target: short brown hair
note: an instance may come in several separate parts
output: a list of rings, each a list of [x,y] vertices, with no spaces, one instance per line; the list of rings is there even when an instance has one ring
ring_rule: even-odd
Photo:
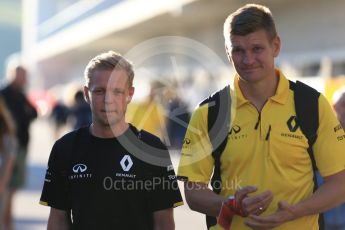
[[[230,41],[231,36],[235,35],[244,36],[261,29],[264,29],[266,32],[270,41],[272,41],[277,35],[274,20],[271,12],[268,7],[262,5],[254,4],[247,4],[237,10],[233,13],[229,15],[224,24],[224,35],[225,41],[227,46],[230,46],[231,42]]]
[[[123,70],[127,72],[128,78],[128,84],[130,88],[133,84],[134,75],[133,66],[131,62],[125,58],[120,54],[113,51],[107,51],[109,52],[99,54],[90,61],[86,67],[84,72],[84,76],[86,81],[86,85],[89,85],[90,80],[96,70],[106,70],[113,71],[114,69],[119,70]]]

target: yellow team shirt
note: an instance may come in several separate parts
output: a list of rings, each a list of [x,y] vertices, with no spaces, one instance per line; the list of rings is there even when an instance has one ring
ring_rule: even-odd
[[[291,204],[296,204],[312,195],[314,186],[312,164],[307,151],[308,145],[308,140],[303,134],[295,120],[294,92],[289,88],[289,82],[283,74],[279,71],[279,83],[275,95],[268,99],[260,113],[249,101],[245,99],[238,85],[238,75],[234,80],[234,89],[236,101],[231,109],[232,113],[232,121],[228,136],[228,141],[224,151],[221,156],[221,169],[222,189],[220,194],[225,197],[233,195],[238,188],[251,185],[259,189],[255,194],[268,190],[272,191],[274,195],[273,201],[263,215],[269,215],[277,211],[278,202],[284,200]],[[185,138],[178,171],[178,176],[187,177],[189,181],[209,183],[213,172],[214,162],[211,154],[212,148],[209,140],[207,127],[208,105],[206,104],[196,109],[192,115]],[[319,127],[317,133],[318,137],[313,147],[314,154],[317,166],[323,177],[331,175],[345,169],[345,134],[325,97],[320,94],[319,101]],[[303,229],[318,229],[318,215],[313,215],[300,218],[275,228],[280,230]],[[232,222],[231,229],[250,229],[243,224],[244,218],[235,215]],[[218,225],[210,229],[221,229]]]

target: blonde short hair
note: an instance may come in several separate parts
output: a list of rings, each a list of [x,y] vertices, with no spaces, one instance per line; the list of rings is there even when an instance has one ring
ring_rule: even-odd
[[[109,52],[99,54],[92,59],[85,68],[84,75],[86,81],[86,85],[89,85],[90,80],[96,70],[122,70],[126,71],[128,76],[128,83],[129,87],[132,87],[133,83],[134,75],[133,66],[131,62],[125,58],[120,54],[113,51],[107,51]]]

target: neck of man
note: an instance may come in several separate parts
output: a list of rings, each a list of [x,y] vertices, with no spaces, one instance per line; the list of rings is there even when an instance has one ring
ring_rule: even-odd
[[[97,137],[104,138],[109,138],[118,137],[122,135],[129,127],[129,124],[124,121],[123,122],[119,122],[113,125],[101,125],[94,122],[91,124],[90,129],[91,134]]]
[[[278,86],[279,80],[279,78],[276,73],[275,70],[271,77],[267,78],[264,80],[256,82],[251,82],[245,81],[240,78],[239,81],[239,86],[244,97],[252,103],[260,113],[262,109],[265,104],[269,98],[275,95]]]

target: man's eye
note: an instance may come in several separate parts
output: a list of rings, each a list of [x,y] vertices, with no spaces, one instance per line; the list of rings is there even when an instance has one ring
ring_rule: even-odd
[[[260,47],[254,47],[253,50],[254,52],[258,52],[262,50],[264,48]]]
[[[233,48],[232,51],[233,54],[235,54],[239,55],[243,53],[244,52],[243,49],[235,48]]]
[[[94,90],[93,93],[97,95],[103,95],[104,94],[104,90]]]
[[[231,52],[236,53],[240,53],[241,51],[241,49],[235,48],[231,50],[233,51]]]
[[[119,90],[115,90],[112,92],[116,95],[120,95],[124,94],[124,92]]]

